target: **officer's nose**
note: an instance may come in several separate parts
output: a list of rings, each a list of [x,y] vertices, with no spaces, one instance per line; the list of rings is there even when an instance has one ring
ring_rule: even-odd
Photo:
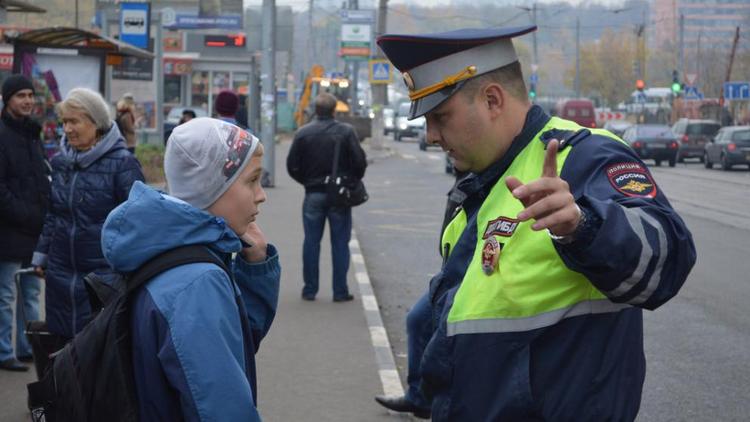
[[[435,124],[431,124],[428,118],[426,125],[426,142],[431,145],[440,144],[441,136],[439,130],[437,130]]]

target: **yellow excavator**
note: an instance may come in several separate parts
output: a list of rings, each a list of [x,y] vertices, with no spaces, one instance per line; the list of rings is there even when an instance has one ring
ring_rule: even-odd
[[[370,136],[371,132],[371,119],[367,116],[356,116],[352,114],[349,104],[350,92],[350,83],[349,79],[342,77],[326,77],[323,66],[317,64],[312,66],[305,79],[304,87],[295,111],[295,122],[298,128],[310,121],[314,115],[314,108],[312,101],[319,93],[326,92],[330,93],[337,98],[336,112],[338,120],[352,124],[355,128],[360,138],[363,139]]]

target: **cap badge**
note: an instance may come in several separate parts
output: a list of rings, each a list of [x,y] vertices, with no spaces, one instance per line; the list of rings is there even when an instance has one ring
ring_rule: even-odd
[[[408,72],[404,72],[403,75],[403,79],[406,86],[409,90],[409,91],[413,91],[415,88],[414,82],[411,76]]]
[[[496,271],[499,258],[503,245],[499,243],[494,236],[491,236],[485,240],[482,252],[482,269],[485,275],[489,276]]]

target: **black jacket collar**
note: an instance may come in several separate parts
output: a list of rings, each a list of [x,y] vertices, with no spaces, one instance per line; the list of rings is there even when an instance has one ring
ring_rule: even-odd
[[[0,111],[0,117],[5,125],[14,130],[19,132],[23,132],[28,134],[35,139],[39,137],[39,132],[41,131],[41,127],[33,120],[27,117],[19,119],[14,118],[7,110],[4,106],[1,113]]]

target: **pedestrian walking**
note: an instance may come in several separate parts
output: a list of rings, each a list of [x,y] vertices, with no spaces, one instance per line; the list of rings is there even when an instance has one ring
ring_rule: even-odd
[[[128,151],[134,154],[137,142],[135,129],[136,125],[135,110],[135,103],[132,94],[127,93],[116,103],[116,116],[115,121],[121,134],[125,140]]]
[[[168,142],[165,157],[165,172],[170,194],[163,194],[141,183],[135,184],[127,201],[112,212],[103,227],[102,246],[105,258],[116,272],[129,273],[167,252],[186,245],[203,245],[224,262],[231,275],[214,263],[193,263],[177,266],[160,273],[136,291],[131,306],[132,359],[139,421],[178,420],[260,421],[256,406],[256,376],[254,355],[274,319],[279,293],[280,269],[277,249],[269,243],[255,221],[266,195],[260,184],[263,147],[257,138],[236,126],[214,118],[197,118],[175,128]]]
[[[134,181],[144,179],[140,165],[132,154],[127,151],[125,141],[111,118],[108,105],[99,93],[85,88],[74,88],[56,108],[63,125],[62,151],[52,159],[52,178],[50,210],[47,214],[42,232],[31,262],[46,279],[45,306],[48,329],[64,342],[80,331],[91,317],[88,297],[82,278],[90,272],[109,268],[101,252],[101,228],[109,212],[126,199]]]
[[[331,239],[333,267],[333,300],[338,303],[354,299],[347,286],[347,275],[350,257],[348,244],[351,237],[352,220],[351,207],[331,205],[326,188],[326,178],[332,174],[336,143],[340,143],[340,154],[338,162],[338,173],[349,175],[359,180],[363,178],[367,164],[365,153],[361,147],[356,133],[351,125],[337,121],[334,117],[336,99],[333,95],[325,93],[317,96],[314,103],[316,116],[312,121],[298,130],[295,136],[287,158],[287,169],[290,176],[305,187],[305,195],[302,208],[304,233],[303,252],[303,280],[302,299],[311,301],[315,299],[319,288],[319,267],[320,245],[326,220],[328,220]]]
[[[442,233],[443,266],[430,282],[429,298],[432,309],[433,332],[421,359],[422,390],[432,401],[432,421],[479,420],[634,420],[639,409],[645,373],[642,310],[658,308],[678,292],[695,262],[696,252],[691,235],[644,164],[627,145],[608,131],[584,128],[570,121],[548,116],[541,108],[530,104],[521,69],[511,38],[535,31],[535,26],[513,28],[469,29],[426,35],[382,35],[377,43],[403,75],[411,101],[410,118],[427,117],[427,142],[440,145],[450,156],[457,170],[472,172],[456,186],[465,196]]]
[[[44,217],[48,207],[50,187],[50,170],[40,138],[41,127],[30,118],[35,100],[33,83],[23,75],[11,75],[2,84],[2,95],[4,106],[0,115],[0,369],[25,372],[29,368],[21,362],[32,362],[32,351],[24,334],[25,322],[23,315],[29,320],[39,320],[39,304],[40,280],[36,275],[26,274],[21,276],[20,291],[16,292],[14,273],[24,267],[29,266],[34,249],[43,226]],[[13,306],[14,298],[16,303],[16,340],[15,353],[12,342],[13,330]]]

